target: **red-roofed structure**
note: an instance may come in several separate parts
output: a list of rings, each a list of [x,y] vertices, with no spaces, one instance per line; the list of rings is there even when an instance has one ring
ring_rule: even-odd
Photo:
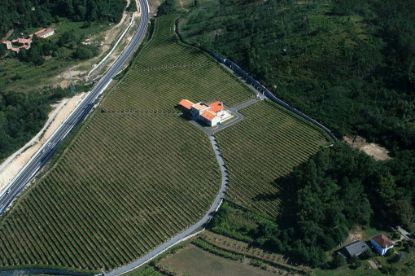
[[[386,254],[389,249],[393,248],[394,244],[394,242],[390,240],[387,236],[383,234],[378,234],[380,235],[377,235],[371,239],[371,243],[374,247],[377,252],[382,256]]]
[[[214,102],[210,104],[209,103],[210,110],[214,112],[218,112],[224,110],[224,106],[222,102],[218,101],[216,101]]]
[[[228,111],[226,111],[222,102],[218,101],[213,102],[208,105],[208,104],[202,102],[194,103],[186,99],[182,99],[179,103],[179,107],[180,107],[190,114],[194,120],[200,121],[212,127],[217,125],[223,122],[232,117],[231,113]]]
[[[214,120],[216,116],[216,113],[212,111],[208,111],[204,112],[201,116],[202,117],[208,121],[210,122]]]
[[[187,110],[191,110],[193,105],[193,102],[190,101],[186,99],[182,99],[179,103],[179,106]]]

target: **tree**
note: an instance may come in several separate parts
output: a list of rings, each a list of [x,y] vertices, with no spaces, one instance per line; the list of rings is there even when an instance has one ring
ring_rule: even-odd
[[[390,208],[390,212],[396,219],[397,223],[398,223],[404,226],[407,226],[411,224],[413,220],[413,208],[411,204],[410,198],[404,198],[396,200],[392,203]]]
[[[346,260],[345,257],[339,254],[335,254],[335,255],[331,263],[331,267],[334,269],[345,265],[346,264]]]
[[[4,45],[2,44],[0,44],[0,57],[3,57],[6,53],[6,49]]]
[[[84,45],[80,45],[76,50],[73,55],[74,58],[82,60],[88,59],[96,55],[97,51],[96,47]]]

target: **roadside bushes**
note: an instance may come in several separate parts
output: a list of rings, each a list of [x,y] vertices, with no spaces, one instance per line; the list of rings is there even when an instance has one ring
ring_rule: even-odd
[[[98,48],[90,45],[80,45],[79,48],[78,46],[72,56],[73,58],[81,60],[85,60],[93,57],[97,55],[98,53]]]
[[[175,12],[176,0],[166,0],[159,6],[157,14],[158,16],[165,15]]]
[[[47,88],[35,94],[29,94],[13,92],[8,92],[0,91],[0,160],[6,157],[31,138],[34,134],[40,130],[47,118],[48,113],[50,109],[50,104],[57,100],[69,95],[70,89],[55,88],[55,89]]]

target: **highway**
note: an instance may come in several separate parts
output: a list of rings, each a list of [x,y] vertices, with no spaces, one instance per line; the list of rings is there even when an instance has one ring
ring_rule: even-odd
[[[78,106],[65,121],[39,150],[19,173],[4,190],[0,196],[0,215],[2,215],[11,205],[16,198],[50,159],[56,151],[59,145],[72,130],[77,126],[86,118],[97,102],[100,96],[105,90],[111,82],[114,76],[116,76],[133,56],[139,45],[145,37],[147,31],[149,19],[149,8],[147,0],[139,0],[139,4],[141,9],[141,16],[138,28],[131,41],[111,67],[92,89]]]

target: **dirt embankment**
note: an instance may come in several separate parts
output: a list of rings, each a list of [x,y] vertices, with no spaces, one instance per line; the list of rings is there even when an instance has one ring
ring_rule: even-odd
[[[379,161],[383,161],[391,159],[389,155],[389,151],[385,148],[377,144],[373,143],[368,143],[363,137],[357,136],[353,137],[349,136],[344,136],[343,139],[345,142],[353,148],[358,149],[364,152],[368,155]]]
[[[152,17],[156,16],[158,7],[160,6],[161,2],[161,0],[148,0],[149,5],[150,9],[150,16]]]
[[[17,152],[11,156],[0,165],[0,193],[18,173],[34,155],[70,114],[87,93],[81,93],[69,99],[63,99],[57,104],[53,106],[53,110],[49,114],[48,120],[44,127],[36,136]]]
[[[54,76],[53,82],[59,84],[63,88],[68,87],[71,82],[88,81],[88,74],[92,68],[98,64],[107,54],[112,48],[115,42],[128,27],[133,16],[136,23],[140,15],[140,11],[132,13],[125,11],[122,16],[120,22],[113,26],[105,32],[89,37],[83,42],[84,44],[99,43],[99,55],[93,58],[77,64],[71,67],[66,71],[55,77]],[[114,61],[121,51],[114,51],[108,58],[108,64],[101,70],[103,71]],[[127,35],[121,40],[126,43],[128,42]],[[130,0],[127,0],[127,8],[130,3]]]

